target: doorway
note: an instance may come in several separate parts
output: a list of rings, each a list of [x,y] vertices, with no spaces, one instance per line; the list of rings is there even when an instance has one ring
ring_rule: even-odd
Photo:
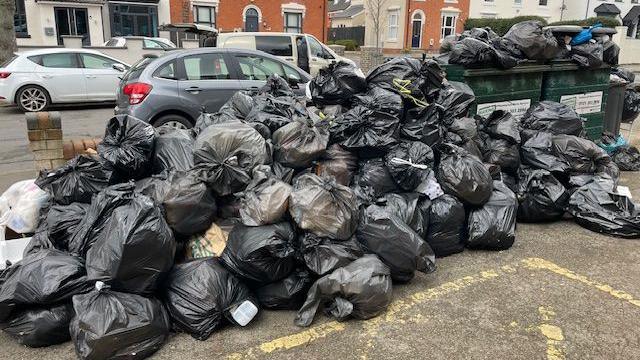
[[[423,16],[421,12],[415,12],[412,18],[412,33],[411,48],[421,48]]]
[[[257,10],[253,8],[248,8],[245,12],[245,27],[244,31],[247,32],[255,32],[259,31],[259,15]]]
[[[54,10],[56,27],[57,39],[59,45],[63,45],[62,35],[73,35],[82,36],[82,45],[87,46],[91,45],[90,41],[88,23],[88,13],[86,8],[67,8],[55,7]]]

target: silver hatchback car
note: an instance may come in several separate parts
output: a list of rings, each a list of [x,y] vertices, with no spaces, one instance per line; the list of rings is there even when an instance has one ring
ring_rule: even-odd
[[[178,128],[191,128],[202,112],[211,113],[217,112],[226,101],[238,90],[256,90],[263,86],[270,75],[277,74],[286,79],[297,94],[304,95],[307,83],[312,79],[308,73],[276,57],[260,51],[237,49],[200,48],[190,50],[174,51],[158,58],[144,58],[131,67],[123,76],[118,89],[115,114],[128,114],[156,126],[168,125]]]

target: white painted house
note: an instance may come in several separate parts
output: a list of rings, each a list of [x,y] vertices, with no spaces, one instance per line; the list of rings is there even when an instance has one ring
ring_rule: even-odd
[[[518,16],[533,15],[542,17],[549,22],[553,22],[568,18],[563,13],[563,4],[570,0],[478,0],[471,0],[470,5],[470,18],[509,18]],[[588,1],[586,0],[577,0],[580,1]]]

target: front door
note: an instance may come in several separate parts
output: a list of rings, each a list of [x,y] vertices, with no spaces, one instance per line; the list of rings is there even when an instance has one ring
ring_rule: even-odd
[[[412,32],[412,48],[420,48],[421,46],[421,38],[422,22],[419,20],[415,20],[413,21]]]
[[[248,8],[245,14],[245,32],[258,32],[259,30],[259,18],[257,10],[256,10],[252,8]]]
[[[82,44],[88,46],[90,44],[87,8],[63,8],[55,7],[55,17],[57,38],[59,46],[63,44],[62,37],[64,35],[75,35],[82,36]]]

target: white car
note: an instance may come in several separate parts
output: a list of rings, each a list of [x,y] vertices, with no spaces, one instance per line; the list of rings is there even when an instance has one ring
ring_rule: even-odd
[[[93,50],[77,49],[54,48],[35,50],[19,53],[0,66],[0,101],[17,105],[22,111],[42,111],[52,104],[115,101],[120,77],[129,68],[128,64]]]
[[[177,48],[175,44],[169,40],[164,38],[154,37],[143,37],[143,47],[151,49],[173,49]],[[103,44],[103,46],[110,47],[124,47],[126,44],[126,37],[112,37],[111,39]]]

